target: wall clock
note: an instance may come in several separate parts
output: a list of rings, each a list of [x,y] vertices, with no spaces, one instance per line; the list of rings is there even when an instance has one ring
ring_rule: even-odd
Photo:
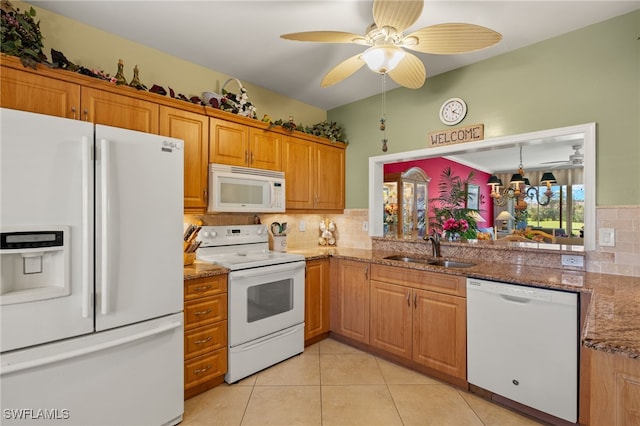
[[[447,125],[453,125],[457,124],[463,120],[466,115],[467,110],[467,106],[464,100],[457,98],[451,98],[444,102],[440,109],[439,117],[442,122]]]

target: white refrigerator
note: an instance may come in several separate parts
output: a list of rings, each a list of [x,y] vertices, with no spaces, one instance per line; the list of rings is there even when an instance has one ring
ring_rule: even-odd
[[[175,139],[79,121],[0,108],[0,324],[0,391],[2,424],[127,425],[171,425],[181,422],[183,410],[183,284],[182,238],[183,224],[183,141]]]

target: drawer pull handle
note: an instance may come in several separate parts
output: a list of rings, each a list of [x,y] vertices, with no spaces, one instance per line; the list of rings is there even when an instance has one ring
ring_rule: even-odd
[[[210,309],[205,310],[207,311],[198,311],[194,312],[194,315],[200,316],[201,315],[206,315],[212,312],[212,310]]]
[[[198,344],[202,344],[207,343],[212,340],[212,337],[210,336],[205,339],[199,340],[197,340],[193,343]]]
[[[197,369],[192,372],[195,374],[200,374],[205,372],[212,368],[212,366],[211,365],[207,365],[206,367],[201,369]]]
[[[414,293],[414,307],[417,308],[417,293]]]
[[[407,305],[410,307],[411,306],[410,297],[411,292],[408,292],[406,297]]]
[[[207,290],[212,288],[212,286],[211,285],[207,285],[205,286],[196,287],[195,286],[194,291],[199,292]]]

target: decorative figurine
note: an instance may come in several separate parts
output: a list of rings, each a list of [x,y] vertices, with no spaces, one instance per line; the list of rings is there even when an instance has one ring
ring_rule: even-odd
[[[123,60],[119,58],[118,64],[118,68],[117,72],[115,76],[117,86],[118,85],[127,85],[127,82],[123,72],[124,66]]]
[[[324,246],[332,246],[336,245],[336,240],[335,235],[336,227],[335,223],[327,218],[325,220],[320,222],[319,228],[320,230],[319,245]]]
[[[129,86],[133,87],[139,90],[147,90],[147,87],[140,81],[139,76],[139,70],[137,65],[135,65],[134,68],[134,74],[133,78],[129,84]]]

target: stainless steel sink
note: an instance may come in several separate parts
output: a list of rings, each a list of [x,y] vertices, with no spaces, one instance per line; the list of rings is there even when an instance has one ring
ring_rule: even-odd
[[[436,260],[431,260],[427,262],[428,264],[433,265],[440,266],[448,268],[462,268],[471,267],[475,265],[474,263],[466,262],[455,261],[440,259]]]
[[[401,255],[392,255],[384,258],[384,259],[391,260],[414,263],[421,263],[448,268],[463,268],[470,267],[475,265],[474,263],[466,262],[455,261],[442,259],[428,259],[412,257]]]
[[[405,262],[418,263],[428,263],[429,261],[428,259],[420,258],[409,257],[401,255],[391,255],[393,256],[388,256],[383,259],[392,260],[393,260]]]

